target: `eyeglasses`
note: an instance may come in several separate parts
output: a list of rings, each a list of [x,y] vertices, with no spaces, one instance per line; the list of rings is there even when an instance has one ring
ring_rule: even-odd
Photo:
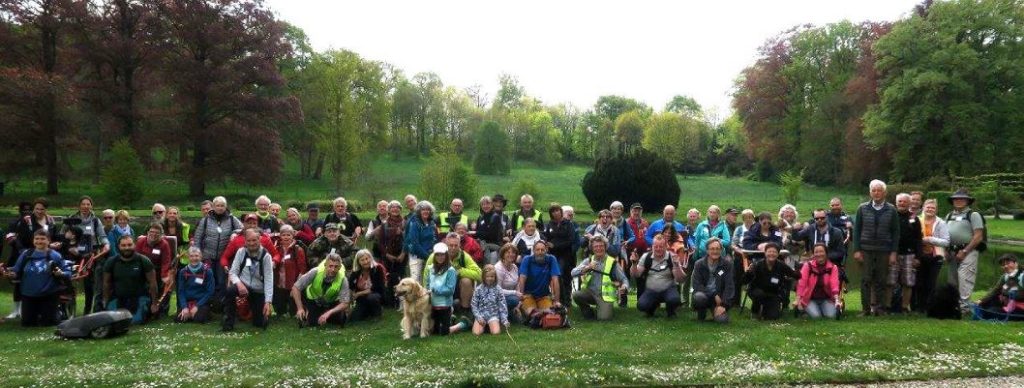
[[[827,218],[825,217],[814,217],[814,220],[824,220]]]
[[[156,215],[164,214],[166,212],[162,211],[153,211],[153,214]]]

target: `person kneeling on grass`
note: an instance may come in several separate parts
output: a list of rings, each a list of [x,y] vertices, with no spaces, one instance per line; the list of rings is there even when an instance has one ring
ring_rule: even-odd
[[[157,285],[155,267],[149,259],[135,252],[135,243],[130,235],[123,235],[118,239],[119,256],[106,261],[104,265],[104,305],[111,311],[125,308],[133,314],[132,323],[139,324],[144,323],[149,313],[157,313],[160,307],[154,303],[157,299]]]
[[[729,323],[728,312],[734,291],[731,259],[723,256],[723,243],[716,238],[710,238],[706,245],[707,256],[697,261],[693,270],[693,307],[697,313],[698,321],[704,321],[707,315],[708,309],[712,310],[714,321],[720,323]]]
[[[815,319],[822,317],[836,318],[838,309],[842,309],[843,303],[841,298],[839,268],[828,258],[827,247],[824,243],[816,243],[812,249],[812,259],[801,268],[801,276],[797,286],[798,308],[804,310],[810,318]]]
[[[224,317],[222,331],[233,331],[238,312],[236,301],[238,297],[247,297],[250,310],[252,314],[253,326],[265,329],[269,323],[269,317],[272,309],[273,291],[273,261],[267,249],[261,246],[261,232],[256,228],[250,228],[243,231],[245,239],[245,247],[236,253],[230,267],[228,284],[225,291]]]
[[[470,320],[465,317],[460,317],[459,322],[454,325],[451,325],[452,311],[458,276],[456,269],[452,266],[447,254],[450,247],[444,243],[438,243],[433,247],[432,264],[426,267],[427,275],[425,279],[425,283],[431,295],[430,300],[432,308],[431,317],[434,325],[431,332],[434,335],[446,335],[470,328]]]
[[[561,306],[560,299],[560,288],[559,283],[560,269],[559,264],[555,256],[547,254],[547,244],[542,240],[538,240],[533,247],[534,253],[523,258],[518,277],[517,292],[521,297],[521,305],[525,318],[524,322],[529,322],[534,315],[551,308]],[[502,251],[502,265],[509,265],[512,260],[509,256],[517,250],[510,242]]]
[[[783,294],[788,294],[789,290],[786,286],[794,279],[801,278],[800,274],[796,272],[784,262],[778,260],[780,247],[773,242],[767,242],[764,247],[765,260],[759,260],[755,264],[749,265],[742,278],[743,283],[750,284],[748,294],[752,301],[751,310],[754,319],[773,320],[780,319],[783,301],[787,299]]]
[[[618,293],[628,289],[628,279],[615,259],[607,254],[608,240],[602,235],[595,235],[590,240],[590,248],[593,254],[570,272],[573,277],[582,277],[581,289],[572,293],[572,300],[580,307],[582,315],[586,319],[610,320],[612,318],[613,306],[618,297]],[[595,316],[594,305],[598,310]]]
[[[675,254],[669,251],[667,241],[663,235],[656,235],[653,240],[652,251],[644,254],[639,260],[633,260],[637,265],[633,267],[632,274],[635,279],[646,279],[646,285],[637,302],[637,308],[648,317],[652,317],[660,304],[664,302],[668,318],[675,317],[677,308],[681,305],[681,301],[678,284],[682,282],[686,275],[682,263]]]
[[[352,320],[356,321],[371,318],[379,318],[382,314],[383,296],[385,292],[386,272],[383,266],[374,260],[369,250],[363,249],[356,253],[354,268],[348,279],[349,284],[355,304],[352,315]]]
[[[346,279],[341,255],[335,253],[329,253],[319,266],[313,268],[297,279],[291,290],[291,296],[297,308],[296,316],[301,325],[315,326],[322,326],[331,323],[343,326],[346,322],[351,298],[351,292]]]
[[[1010,314],[1008,320],[1024,320],[1024,293],[1020,289],[1024,281],[1024,271],[1019,268],[1017,258],[1011,254],[1005,254],[1000,256],[998,261],[1004,272],[995,286],[981,299],[976,302],[980,308],[979,315],[980,319],[1000,319],[1007,318],[1006,314]]]
[[[459,301],[458,310],[462,312],[468,312],[470,308],[470,301],[472,297],[474,282],[479,282],[481,278],[480,268],[469,254],[461,249],[460,241],[460,237],[455,231],[447,234],[442,243],[447,247],[446,253],[449,265],[456,269],[458,281],[455,290],[455,295]],[[430,255],[427,259],[425,265],[424,278],[425,278],[438,254],[436,253]]]
[[[202,250],[197,247],[192,247],[188,249],[189,264],[178,271],[176,280],[178,313],[174,320],[179,323],[189,322],[204,323],[208,321],[210,316],[210,300],[214,294],[215,286],[213,270],[202,261]]]
[[[498,283],[496,268],[488,263],[483,270],[483,282],[477,286],[474,292],[471,305],[473,314],[475,318],[471,331],[476,335],[480,335],[486,330],[496,335],[501,333],[501,325],[508,329],[509,323],[507,305]]]

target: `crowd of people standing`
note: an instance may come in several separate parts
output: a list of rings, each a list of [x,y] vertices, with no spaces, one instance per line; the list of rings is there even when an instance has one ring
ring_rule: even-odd
[[[222,330],[231,331],[240,319],[265,329],[273,316],[294,317],[308,327],[380,318],[384,308],[399,307],[394,287],[410,276],[430,291],[436,334],[464,331],[497,333],[512,322],[528,322],[545,312],[574,305],[583,319],[609,320],[635,296],[635,307],[649,318],[663,308],[666,317],[676,317],[682,307],[693,311],[697,319],[728,323],[731,311],[751,300],[750,312],[755,319],[776,320],[788,309],[811,318],[834,318],[846,310],[848,252],[863,271],[861,316],[922,312],[939,281],[940,268],[949,265],[947,283],[957,288],[960,308],[968,312],[974,305],[1008,314],[1024,304],[1024,294],[1016,291],[1024,280],[1012,254],[998,258],[1005,274],[984,299],[971,302],[980,254],[986,249],[984,217],[970,207],[975,201],[964,189],[948,198],[954,210],[943,218],[937,214],[937,201],[916,193],[898,193],[890,204],[885,183],[877,180],[869,184],[869,200],[847,214],[839,197],[802,222],[795,207],[788,204],[773,212],[709,206],[703,219],[698,209],[688,209],[685,219],[677,220],[675,206],[664,206],[658,219],[645,220],[643,205],[613,202],[585,227],[574,220],[574,208],[554,203],[541,210],[529,194],[520,197],[517,210],[507,210],[508,200],[500,194],[480,198],[478,216],[471,218],[462,199],[452,200],[445,212],[413,197],[376,203],[376,214],[366,223],[350,211],[346,199],[337,197],[325,217],[314,202],[303,210],[282,207],[263,195],[256,199],[253,213],[234,214],[223,196],[201,203],[201,218],[188,224],[178,208],[155,204],[144,230],[133,230],[127,210],[94,212],[92,198],[82,196],[77,211],[58,225],[43,198],[21,205],[21,215],[6,234],[12,253],[1,274],[13,281],[15,308],[7,319],[21,318],[22,325],[51,325],[78,313],[76,291],[84,295],[83,313],[116,309],[130,310],[136,323],[172,316],[176,322],[206,323],[219,313]]]

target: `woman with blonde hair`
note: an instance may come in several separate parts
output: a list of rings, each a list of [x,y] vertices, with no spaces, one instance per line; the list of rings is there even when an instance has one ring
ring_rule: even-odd
[[[355,304],[352,315],[352,320],[356,321],[371,318],[376,318],[382,316],[382,304],[386,283],[386,272],[383,266],[375,261],[369,249],[360,249],[355,256],[352,273],[348,275],[349,287],[352,293],[351,297]]]

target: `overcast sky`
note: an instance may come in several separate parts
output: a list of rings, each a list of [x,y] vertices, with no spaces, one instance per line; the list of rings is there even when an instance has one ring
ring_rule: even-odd
[[[269,7],[278,13],[281,18],[305,30],[316,50],[332,48],[353,50],[365,58],[387,62],[404,70],[408,76],[425,71],[437,72],[445,84],[462,88],[478,85],[493,99],[500,73],[516,75],[529,94],[548,104],[567,102],[584,109],[591,107],[600,95],[614,94],[636,98],[659,110],[676,94],[690,95],[706,108],[714,109],[723,117],[731,111],[731,90],[738,73],[755,60],[758,48],[770,37],[797,24],[810,23],[818,25],[839,21],[894,20],[905,17],[919,0],[885,0],[837,1],[830,0],[762,1],[519,1],[512,2],[474,1],[389,1],[265,0]]]

